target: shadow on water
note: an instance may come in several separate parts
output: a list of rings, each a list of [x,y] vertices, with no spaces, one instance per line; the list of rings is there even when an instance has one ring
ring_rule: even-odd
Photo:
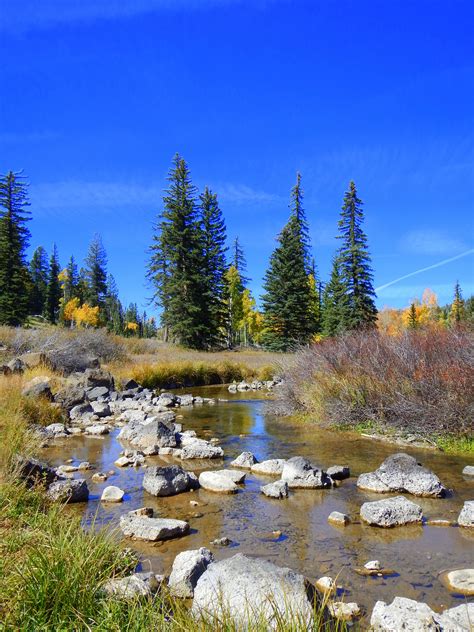
[[[105,437],[74,437],[45,450],[45,458],[58,465],[71,458],[76,462],[89,461],[95,468],[85,473],[91,492],[89,504],[67,507],[70,512],[82,512],[84,522],[117,526],[121,514],[144,505],[152,506],[159,516],[189,520],[191,532],[183,538],[154,544],[127,541],[142,557],[142,567],[168,573],[178,551],[209,546],[218,560],[237,552],[262,557],[299,571],[313,581],[323,575],[337,576],[346,600],[357,601],[369,611],[378,598],[390,602],[397,595],[425,601],[436,609],[457,605],[460,601],[449,592],[438,576],[446,569],[472,567],[474,563],[474,536],[465,529],[453,527],[415,526],[392,529],[378,529],[359,523],[359,509],[362,502],[381,499],[380,495],[358,490],[355,479],[360,473],[373,470],[390,454],[399,450],[393,446],[365,439],[359,435],[329,431],[310,424],[303,425],[289,418],[277,418],[264,412],[264,404],[268,396],[262,393],[230,395],[225,388],[193,389],[195,394],[225,399],[213,406],[205,405],[179,410],[184,428],[194,430],[203,438],[218,437],[226,458],[217,462],[187,462],[185,467],[196,472],[230,466],[229,462],[244,450],[253,452],[259,460],[304,455],[322,468],[337,464],[350,465],[352,477],[332,490],[295,490],[287,500],[279,501],[264,497],[260,492],[260,486],[275,479],[249,473],[241,492],[231,496],[215,494],[202,489],[168,498],[155,498],[142,490],[143,468],[117,468],[114,463],[123,447],[116,438],[118,430]],[[466,459],[430,451],[404,449],[436,472],[446,486],[455,490],[447,499],[415,499],[428,518],[456,519],[464,501],[474,497],[474,483],[461,475]],[[384,567],[393,570],[390,575],[363,577],[353,570],[372,559],[379,559]],[[124,503],[116,505],[100,504],[101,491],[108,485],[116,485],[126,491]],[[326,518],[333,510],[350,514],[354,523],[342,528],[329,525]],[[91,476],[95,471],[113,472],[104,483],[92,483]],[[171,458],[149,457],[146,463],[163,465],[177,462]],[[212,540],[228,537],[233,546],[225,547],[210,546]],[[199,502],[197,506],[190,505],[191,500]]]

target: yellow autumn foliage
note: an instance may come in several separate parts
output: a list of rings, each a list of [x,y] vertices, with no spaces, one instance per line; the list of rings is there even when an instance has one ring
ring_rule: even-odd
[[[93,307],[86,303],[81,306],[80,303],[79,298],[75,297],[66,303],[64,307],[64,320],[73,323],[78,327],[97,327],[99,323],[99,306]]]

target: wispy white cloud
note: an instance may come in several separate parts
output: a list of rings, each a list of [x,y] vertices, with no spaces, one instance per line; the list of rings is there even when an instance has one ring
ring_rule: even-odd
[[[22,132],[0,132],[0,143],[10,143],[39,142],[52,140],[58,138],[59,134],[56,132],[45,130],[44,131]]]
[[[283,199],[282,197],[276,194],[254,189],[246,185],[240,184],[225,183],[215,187],[215,191],[216,191],[220,200],[225,203],[226,202],[237,204],[258,204],[281,203]]]
[[[380,292],[393,285],[397,284],[401,281],[419,274],[439,267],[443,266],[461,258],[474,254],[474,248],[471,249],[452,257],[443,260],[429,266],[424,267],[404,275],[386,283],[376,288],[375,287],[375,291],[380,294]]]
[[[162,204],[163,189],[159,186],[149,186],[138,183],[127,183],[104,181],[88,181],[71,180],[65,181],[36,184],[31,186],[30,193],[33,209],[45,213],[54,213],[64,211],[97,212],[105,212],[120,209],[148,209],[152,211],[158,211]],[[223,205],[227,203],[238,205],[268,205],[275,202],[281,203],[281,199],[276,194],[254,189],[246,185],[226,183],[214,188]]]
[[[401,241],[401,246],[404,250],[415,254],[438,255],[448,254],[466,250],[467,246],[463,241],[452,237],[438,230],[430,229],[412,230],[404,236]]]
[[[111,211],[121,207],[135,207],[156,209],[161,201],[162,191],[159,187],[147,186],[131,183],[126,183],[71,180],[51,183],[44,183],[31,186],[30,193],[33,209],[44,212],[79,211],[83,212],[92,211]]]
[[[104,20],[121,19],[155,12],[163,10],[197,10],[239,3],[246,0],[79,0],[23,0],[20,11],[16,0],[3,0],[2,7],[2,18],[0,22],[0,30],[11,32],[22,32],[52,27],[60,24]],[[266,4],[270,0],[265,0],[262,4]]]

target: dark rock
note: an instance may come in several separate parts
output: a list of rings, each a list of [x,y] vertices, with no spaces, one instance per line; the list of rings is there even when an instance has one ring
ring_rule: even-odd
[[[47,495],[51,500],[69,503],[87,502],[89,497],[89,491],[85,479],[65,479],[63,480],[58,480],[50,485],[47,491]]]
[[[26,397],[35,398],[41,397],[50,401],[52,401],[53,397],[50,386],[50,379],[45,376],[39,376],[34,378],[25,385],[22,391],[22,395]]]

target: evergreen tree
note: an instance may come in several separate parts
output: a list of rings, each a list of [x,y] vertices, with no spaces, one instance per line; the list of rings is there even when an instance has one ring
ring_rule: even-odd
[[[57,249],[56,245],[54,245],[50,259],[48,275],[48,280],[46,292],[45,308],[44,315],[51,324],[56,324],[58,319],[61,295],[61,291],[59,278],[60,268]]]
[[[278,245],[271,256],[269,268],[264,279],[264,287],[265,293],[262,298],[264,315],[264,335],[262,339],[266,347],[277,350],[285,350],[294,346],[307,343],[315,332],[314,312],[312,311],[313,301],[313,293],[310,281],[308,228],[302,202],[301,178],[298,173],[296,185],[292,190],[290,207],[291,211],[290,218],[278,237]]]
[[[85,276],[87,283],[86,301],[89,305],[102,307],[103,306],[107,290],[107,256],[100,235],[96,234],[90,244],[88,254],[85,261]]]
[[[456,327],[464,320],[465,316],[465,311],[464,302],[460,285],[458,280],[455,285],[454,292],[454,297],[453,302],[451,307],[450,320]]]
[[[414,302],[412,302],[410,306],[410,308],[408,316],[408,328],[413,330],[417,328],[418,328],[419,322],[416,306]]]
[[[116,334],[119,334],[123,333],[124,319],[123,308],[119,299],[119,295],[117,285],[113,275],[108,274],[105,302],[105,323],[108,330]]]
[[[77,265],[73,256],[71,256],[67,265],[66,270],[65,278],[63,286],[63,294],[64,302],[66,303],[77,295],[79,281],[79,277]]]
[[[151,258],[147,275],[154,287],[154,300],[162,309],[162,324],[175,341],[192,348],[206,348],[209,343],[209,328],[205,321],[206,280],[203,274],[204,265],[203,254],[203,239],[196,197],[196,189],[192,184],[189,169],[184,159],[176,155],[168,178],[169,186],[163,199],[164,205],[151,247]]]
[[[46,293],[48,278],[48,260],[46,250],[40,245],[34,252],[29,266],[29,270],[31,282],[30,307],[30,313],[34,315],[40,315],[43,313],[46,299]]]
[[[28,277],[28,269],[25,254],[28,246],[30,234],[26,224],[30,217],[30,212],[26,209],[29,205],[27,193],[27,186],[21,174],[10,171],[7,175],[0,176],[0,324],[4,324],[16,326],[23,324],[29,312]]]
[[[348,309],[344,311],[343,329],[355,329],[375,326],[377,315],[377,310],[374,302],[375,292],[373,286],[373,279],[370,256],[368,251],[367,238],[362,228],[363,218],[362,201],[358,198],[355,184],[352,180],[344,198],[339,225],[340,234],[338,238],[343,242],[338,254],[341,278],[344,285]]]
[[[331,274],[329,282],[326,286],[324,291],[322,305],[322,331],[325,336],[334,336],[340,333],[344,330],[344,324],[347,319],[347,310],[348,308],[346,290],[342,277],[339,258],[334,256]]]
[[[224,302],[226,310],[226,343],[229,349],[236,345],[240,344],[240,325],[244,315],[243,308],[243,297],[244,293],[242,281],[239,272],[235,266],[231,265],[225,273],[224,298]]]
[[[226,225],[216,196],[207,186],[200,197],[203,245],[203,257],[204,263],[203,274],[205,286],[204,317],[208,330],[206,337],[209,344],[217,343],[222,335],[222,329],[225,323],[224,294],[224,289],[226,266]]]
[[[235,267],[239,274],[241,280],[242,286],[242,291],[244,290],[251,278],[246,277],[245,274],[247,270],[247,263],[246,258],[238,237],[236,237],[232,245],[232,250],[231,265]]]

